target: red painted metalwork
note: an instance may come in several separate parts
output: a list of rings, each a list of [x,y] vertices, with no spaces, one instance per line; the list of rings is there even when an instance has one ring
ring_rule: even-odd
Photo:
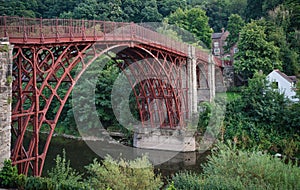
[[[32,175],[39,176],[41,175],[47,151],[56,125],[63,108],[76,82],[87,68],[96,59],[108,51],[115,51],[118,59],[123,59],[125,67],[119,66],[124,69],[134,62],[144,60],[144,67],[139,67],[138,71],[131,70],[132,75],[136,81],[141,81],[136,84],[131,84],[135,96],[141,120],[145,128],[149,126],[145,124],[149,118],[151,127],[162,127],[173,128],[184,127],[184,119],[188,118],[188,81],[181,77],[186,74],[186,69],[180,70],[186,66],[189,45],[175,41],[165,36],[133,23],[122,23],[98,21],[63,19],[37,19],[0,16],[0,37],[9,37],[10,43],[14,45],[13,56],[13,97],[12,130],[16,139],[13,147],[11,159],[18,167],[20,173],[26,174],[32,168]],[[207,64],[209,58],[209,54],[196,48],[197,60]],[[39,137],[40,131],[47,132],[48,136],[45,144],[41,144]],[[140,75],[148,76],[149,72],[160,79],[154,77],[141,80]],[[30,143],[24,143],[24,135],[29,135]],[[60,104],[55,110],[52,105],[54,101]],[[80,68],[80,72],[74,75],[74,70]],[[165,104],[159,104],[157,100],[162,100]],[[63,93],[62,88],[66,89]]]

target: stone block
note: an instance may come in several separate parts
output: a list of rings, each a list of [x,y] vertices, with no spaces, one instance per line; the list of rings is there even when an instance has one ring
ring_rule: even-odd
[[[196,149],[195,137],[193,135],[189,134],[184,130],[179,130],[157,129],[151,129],[147,130],[143,129],[142,131],[136,131],[134,135],[134,146],[138,148],[148,149],[159,150],[164,150],[182,152],[186,152],[195,151]]]

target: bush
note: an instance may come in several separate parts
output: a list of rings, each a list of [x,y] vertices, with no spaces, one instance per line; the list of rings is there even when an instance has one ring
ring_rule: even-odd
[[[104,159],[102,167],[95,159],[93,163],[86,167],[88,171],[89,175],[88,180],[92,188],[97,189],[106,189],[110,188],[116,190],[124,190],[129,189],[133,190],[148,189],[158,189],[162,186],[162,182],[160,176],[155,176],[154,172],[153,167],[149,161],[145,156],[132,161],[126,161],[122,159],[118,161],[111,159],[113,158],[109,156]]]
[[[66,159],[65,150],[63,150],[63,156],[57,155],[56,160],[55,158],[56,166],[49,171],[48,172],[48,176],[53,183],[56,187],[59,187],[59,189],[78,189],[83,188],[82,179],[82,174],[79,174],[77,171],[70,167],[70,161],[67,161]]]
[[[82,174],[80,174],[70,167],[70,162],[66,160],[65,150],[64,152],[63,150],[63,156],[57,155],[55,160],[56,164],[49,172],[48,170],[48,177],[34,177],[32,176],[27,178],[25,185],[25,189],[32,190],[77,190],[90,189],[90,188],[87,183],[84,183],[82,178]]]
[[[209,124],[212,114],[212,106],[211,104],[207,102],[204,102],[200,104],[198,109],[200,110],[199,115],[199,120],[197,130],[202,134],[206,131],[207,127]]]
[[[0,171],[0,187],[10,188],[15,187],[17,187],[18,183],[18,172],[16,166],[12,166],[12,164],[11,160],[6,160],[5,159],[4,164],[3,168]]]
[[[35,177],[32,176],[28,177],[26,181],[25,188],[27,190],[53,190],[55,189],[55,185],[51,180],[51,179],[39,177]]]
[[[229,143],[229,145],[220,144],[217,146],[218,150],[213,152],[211,156],[209,156],[208,161],[204,166],[205,186],[208,187],[216,187],[220,189],[296,189],[300,187],[300,169],[291,163],[286,164],[279,159],[267,154],[257,151],[244,151],[238,150],[234,144]]]
[[[176,190],[187,190],[185,189],[194,190],[201,189],[203,186],[202,180],[202,176],[201,176],[197,174],[185,171],[185,172],[176,173],[172,178],[173,183],[174,181],[174,186]]]
[[[208,162],[203,165],[203,174],[199,175],[193,173],[185,172],[179,173],[173,176],[172,180],[176,189],[231,189],[239,189],[244,190],[253,189],[299,189],[300,185],[300,169],[298,166],[291,163],[286,164],[281,160],[270,155],[257,151],[246,151],[238,150],[234,144],[228,143],[228,145],[219,143],[214,151],[212,151],[212,155],[208,157]]]

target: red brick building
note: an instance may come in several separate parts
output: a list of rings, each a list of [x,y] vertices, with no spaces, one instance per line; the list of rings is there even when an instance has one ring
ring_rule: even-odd
[[[212,36],[212,54],[218,57],[222,60],[222,65],[224,66],[228,65],[232,65],[233,61],[234,54],[238,51],[237,46],[238,45],[233,45],[235,46],[231,47],[229,52],[225,52],[225,47],[227,44],[226,40],[229,34],[229,32],[228,31],[224,31],[224,28],[222,28],[222,32],[220,33],[213,33]]]

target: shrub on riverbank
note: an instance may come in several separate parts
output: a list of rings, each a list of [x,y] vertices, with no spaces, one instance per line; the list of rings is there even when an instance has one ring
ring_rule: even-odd
[[[25,183],[26,177],[25,175],[18,175],[17,167],[16,166],[12,166],[12,164],[11,160],[5,160],[3,164],[3,166],[0,171],[0,189],[1,187],[6,188],[10,188],[22,186]]]
[[[152,165],[145,155],[142,157],[132,161],[126,161],[122,159],[118,160],[115,160],[108,156],[103,162],[102,165],[94,159],[93,163],[86,167],[88,170],[88,182],[91,186],[91,188],[96,189],[117,189],[115,190],[122,189],[130,189],[137,190],[142,189],[146,190],[158,189],[162,186],[162,182],[160,176],[156,176],[154,173],[154,169]]]
[[[229,145],[222,144],[218,144],[217,148],[213,151],[211,156],[209,156],[208,161],[203,167],[204,173],[200,175],[192,174],[184,172],[176,174],[172,179],[174,181],[174,185],[177,190],[189,188],[190,189],[299,189],[300,185],[300,169],[298,166],[291,163],[286,164],[281,160],[270,155],[257,151],[250,151],[238,150],[234,144],[229,143]]]
[[[119,160],[115,160],[110,157],[106,157],[101,163],[94,160],[94,162],[87,166],[87,172],[84,179],[82,174],[79,173],[71,167],[65,156],[65,151],[62,156],[57,155],[56,160],[56,165],[49,171],[47,177],[32,177],[34,176],[27,177],[23,175],[18,175],[16,166],[12,166],[10,160],[6,161],[4,166],[0,171],[0,187],[9,188],[15,188],[29,190],[78,190],[109,189],[120,190],[127,189],[138,190],[142,189],[149,190],[155,190],[160,188],[163,184],[161,176],[154,173],[154,168],[146,156],[130,161],[126,161],[122,159]]]

